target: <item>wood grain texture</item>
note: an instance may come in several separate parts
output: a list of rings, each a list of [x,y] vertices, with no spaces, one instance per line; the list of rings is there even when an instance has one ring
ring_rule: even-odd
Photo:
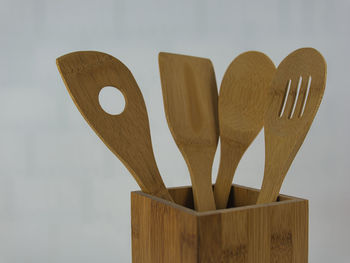
[[[221,209],[226,208],[234,174],[240,160],[244,153],[263,127],[264,117],[267,107],[267,103],[268,91],[276,69],[272,61],[264,53],[253,51],[240,54],[229,66],[223,78],[220,89],[218,106],[219,110],[219,119],[221,150],[219,170],[214,189],[214,195],[217,209]]]
[[[211,61],[207,59],[195,57],[165,53],[159,53],[159,64],[163,95],[165,111],[169,128],[188,166],[191,177],[196,210],[200,211],[215,210],[215,203],[211,181],[212,165],[217,146],[219,133],[218,127],[217,108],[217,89],[214,70]]]
[[[126,66],[121,62],[115,58],[107,54],[93,51],[83,51],[67,54],[57,59],[57,65],[66,86],[75,104],[85,119],[96,133],[108,147],[123,163],[134,177],[141,188],[142,191],[168,200],[172,200],[160,176],[155,160],[152,147],[148,117],[143,97],[133,76]],[[124,96],[126,103],[124,111],[118,115],[111,115],[105,112],[100,106],[98,97],[100,90],[106,86],[112,86],[118,88]]]
[[[173,196],[175,203],[171,203],[140,192],[131,193],[132,219],[132,263],[152,263],[156,262],[179,263],[216,263],[220,262],[245,263],[308,263],[308,201],[288,196],[280,196],[278,202],[268,204],[254,205],[259,194],[257,190],[245,187],[234,185],[230,195],[229,203],[234,206],[233,208],[204,212],[195,211],[182,205],[193,204],[193,200],[185,199],[192,198],[190,187],[185,187],[169,189],[169,193]]]
[[[317,50],[310,48],[303,48],[295,51],[285,58],[278,67],[276,74],[273,80],[269,96],[269,106],[265,118],[265,164],[264,177],[261,192],[258,199],[258,204],[267,203],[275,201],[279,193],[281,186],[289,168],[303,142],[316,114],[322,99],[325,87],[326,77],[326,63],[323,57]],[[300,88],[298,93],[298,85]]]

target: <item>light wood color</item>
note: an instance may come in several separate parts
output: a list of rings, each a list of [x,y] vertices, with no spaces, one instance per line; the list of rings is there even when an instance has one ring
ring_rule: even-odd
[[[218,108],[219,110],[219,119],[221,150],[219,170],[214,189],[214,195],[217,209],[221,209],[226,208],[227,203],[235,171],[242,156],[252,142],[262,129],[264,117],[267,107],[267,95],[276,69],[272,61],[264,53],[253,51],[249,51],[238,56],[229,66],[224,76],[220,87]]]
[[[209,59],[166,53],[159,53],[159,64],[165,111],[169,128],[186,162],[190,172],[193,189],[196,210],[200,211],[215,210],[215,203],[211,181],[212,165],[217,146],[219,133],[218,129],[217,106],[217,89],[215,75],[213,65]]]
[[[278,67],[276,74],[272,83],[272,87],[269,95],[270,101],[267,113],[266,113],[264,130],[265,132],[265,166],[264,177],[261,192],[257,204],[267,203],[275,201],[277,197],[286,174],[296,154],[301,146],[317,112],[322,99],[325,87],[326,77],[326,63],[323,57],[317,50],[310,48],[303,48],[295,51],[285,58]],[[308,92],[308,84],[311,75],[311,84]],[[298,92],[298,84],[301,79],[300,91]],[[286,95],[288,94],[286,103],[284,103]],[[287,91],[290,85],[290,90],[289,95]],[[305,107],[303,112],[304,101]],[[293,108],[295,109],[292,116]]]
[[[121,62],[115,58],[107,54],[93,51],[84,51],[67,54],[57,59],[57,65],[69,93],[80,112],[95,132],[108,147],[123,163],[134,177],[143,192],[171,201],[172,199],[167,190],[159,173],[154,156],[151,141],[149,123],[146,108],[143,97],[133,76],[126,66]],[[100,106],[98,97],[101,89],[107,86],[112,86],[118,88],[124,96],[126,103],[124,111],[118,115],[111,115],[105,112]]]
[[[259,192],[255,189],[234,185],[230,194],[229,207],[234,206],[233,208],[203,212],[192,211],[193,203],[191,187],[174,188],[169,190],[174,199],[175,203],[170,203],[140,192],[131,193],[132,257],[132,263],[153,263],[157,262],[176,263],[237,263],[308,263],[308,201],[301,199],[281,195],[278,202],[260,205],[255,205]]]

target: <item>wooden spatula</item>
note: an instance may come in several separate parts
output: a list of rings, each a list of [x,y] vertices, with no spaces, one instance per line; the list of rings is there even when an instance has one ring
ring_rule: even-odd
[[[159,53],[159,64],[163,95],[165,111],[169,128],[188,166],[191,177],[195,207],[196,211],[202,211],[215,210],[215,204],[212,187],[211,177],[212,165],[218,141],[217,96],[217,89],[214,70],[211,61],[207,59],[195,57],[165,53]]]
[[[270,103],[266,114],[264,127],[265,135],[265,168],[262,188],[257,201],[258,204],[273,202],[277,200],[282,183],[289,168],[303,142],[316,114],[322,99],[325,87],[326,77],[326,63],[323,57],[317,50],[310,48],[303,48],[293,52],[284,59],[278,67],[277,71],[272,83],[272,88],[269,95],[270,99]]]
[[[276,69],[273,63],[265,54],[259,52],[251,51],[239,55],[229,66],[223,78],[220,89],[219,98],[219,119],[221,150],[220,162],[218,174],[214,189],[214,193],[217,209],[221,209],[226,208],[234,174],[240,160],[246,150],[262,128],[264,116],[267,106],[267,97],[271,82],[275,73]]]
[[[93,51],[86,51],[82,52],[76,52],[65,55],[57,59],[57,65],[66,86],[75,104],[85,119],[97,134],[108,147],[123,163],[134,177],[142,190],[146,193],[171,201],[172,199],[164,184],[157,167],[154,156],[151,141],[148,117],[144,101],[142,95],[134,78],[128,68],[117,59],[107,54]],[[105,112],[101,107],[99,103],[99,92],[106,86],[112,86],[118,88],[122,93],[126,100],[126,105],[124,111],[119,115],[111,115]]]

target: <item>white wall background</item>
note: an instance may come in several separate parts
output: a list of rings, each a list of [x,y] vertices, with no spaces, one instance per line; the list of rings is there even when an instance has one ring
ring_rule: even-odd
[[[109,53],[123,61],[133,73],[143,93],[148,108],[155,154],[162,175],[168,186],[188,185],[190,181],[186,166],[169,132],[164,115],[157,60],[158,51],[168,51],[207,57],[213,60],[219,85],[226,68],[235,56],[246,50],[258,50],[267,53],[277,65],[289,53],[298,48],[308,46],[316,47],[328,61],[328,79],[324,99],[311,129],[285,180],[282,193],[310,199],[310,262],[328,262],[347,263],[349,258],[350,217],[349,204],[349,130],[350,90],[349,85],[350,1],[309,0],[277,1],[135,1],[118,0],[90,1],[0,0],[0,263],[93,263],[131,262],[129,192],[139,188],[127,171],[98,138],[82,118],[69,96],[56,68],[55,59],[59,56],[75,50],[97,50]],[[264,159],[264,141],[261,133],[241,162],[235,177],[236,183],[259,188],[262,179]],[[219,163],[215,160],[214,176]]]

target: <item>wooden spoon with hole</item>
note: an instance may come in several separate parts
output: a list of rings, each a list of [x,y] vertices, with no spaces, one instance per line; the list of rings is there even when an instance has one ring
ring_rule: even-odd
[[[219,170],[214,189],[214,193],[217,209],[222,209],[226,208],[235,171],[242,156],[252,142],[262,129],[264,116],[266,109],[268,91],[276,69],[273,63],[265,54],[259,52],[251,51],[239,55],[229,66],[223,78],[219,95],[219,119],[221,150]]]
[[[270,92],[270,102],[265,119],[265,168],[262,188],[257,201],[258,204],[273,202],[277,200],[282,183],[289,168],[303,142],[316,114],[322,99],[325,87],[326,77],[326,63],[323,57],[317,50],[310,48],[303,48],[293,52],[284,59],[278,67],[277,71],[272,83],[272,88]]]
[[[82,52],[76,52],[65,55],[57,59],[57,65],[68,91],[77,107],[87,122],[107,146],[123,163],[128,169],[139,185],[143,192],[148,193],[167,200],[172,201],[171,197],[164,184],[157,167],[154,156],[151,141],[149,123],[146,108],[142,95],[134,78],[126,66],[121,62],[115,58],[107,54],[93,51],[86,51]],[[118,115],[111,115],[105,112],[100,106],[98,97],[100,90],[106,86],[112,86],[118,88],[124,96],[126,101],[126,105],[124,111]]]
[[[213,194],[211,176],[213,160],[217,146],[219,133],[218,129],[217,110],[217,88],[213,66],[210,60],[202,58],[166,53],[159,53],[159,64],[165,111],[169,128],[188,166],[191,177],[195,208],[198,211],[202,211],[215,210],[215,202]]]

